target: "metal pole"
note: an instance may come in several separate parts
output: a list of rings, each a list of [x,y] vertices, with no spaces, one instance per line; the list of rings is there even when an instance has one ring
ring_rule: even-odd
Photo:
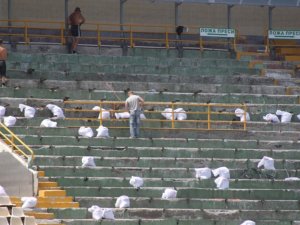
[[[120,0],[120,16],[119,14],[120,20],[120,45],[122,49],[122,55],[127,55],[127,52],[128,44],[126,43],[124,30],[124,5],[127,0]],[[130,29],[130,40],[131,44],[129,45],[132,45],[132,32]],[[130,28],[131,30],[131,27]]]
[[[124,23],[124,3],[128,0],[120,0],[120,30],[123,31],[124,29],[123,25]]]
[[[179,24],[179,7],[182,3],[175,2],[175,26],[176,28]]]
[[[11,26],[11,18],[12,10],[11,3],[12,5],[12,0],[8,0],[7,5],[8,5],[7,8],[7,12],[8,26]]]
[[[67,34],[68,30],[68,10],[69,12],[68,7],[68,0],[64,0],[64,5],[65,3],[64,7],[65,11],[65,31]]]
[[[268,29],[271,30],[273,26],[272,20],[273,16],[273,9],[276,7],[269,7],[268,10],[268,23],[269,21],[268,26],[269,26]]]
[[[227,8],[227,28],[230,29],[231,27],[231,10],[233,7],[233,5],[228,5]]]

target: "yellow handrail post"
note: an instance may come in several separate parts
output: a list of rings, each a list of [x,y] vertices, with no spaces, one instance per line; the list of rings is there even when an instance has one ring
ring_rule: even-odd
[[[237,52],[236,41],[236,37],[234,37],[233,40],[233,46],[234,52]]]
[[[101,46],[101,38],[100,27],[98,23],[97,25],[97,39],[99,49]]]
[[[132,27],[130,24],[130,47],[133,48],[134,47],[133,36]]]
[[[166,37],[166,49],[169,49],[169,39],[168,32],[166,29],[166,35],[165,33]]]
[[[208,126],[207,127],[209,131],[211,128],[211,107],[209,103],[207,105],[207,112],[208,116],[207,114],[207,120]]]
[[[244,117],[243,126],[245,132],[247,129],[247,116],[246,118],[247,114],[247,107],[245,103],[243,109],[244,107]]]
[[[103,123],[102,120],[102,105],[100,101],[100,113],[99,111],[100,115],[99,113],[100,121],[100,125],[101,127]]]
[[[28,26],[26,22],[24,22],[24,38],[25,40],[24,41],[27,46],[28,44]]]
[[[61,27],[61,45],[64,45],[64,39],[65,41],[64,36],[64,25],[62,22]]]
[[[172,128],[175,128],[175,117],[174,106],[175,108],[173,101],[172,104]]]
[[[203,41],[201,35],[200,37],[199,41],[200,49],[201,53],[203,50]]]

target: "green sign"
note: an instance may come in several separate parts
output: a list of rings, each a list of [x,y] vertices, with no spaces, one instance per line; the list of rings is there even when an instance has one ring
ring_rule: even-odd
[[[231,29],[217,28],[200,28],[200,36],[205,37],[219,37],[230,38],[234,38],[236,35],[235,29]]]
[[[284,30],[269,30],[268,33],[268,38],[271,39],[300,39],[300,31]]]

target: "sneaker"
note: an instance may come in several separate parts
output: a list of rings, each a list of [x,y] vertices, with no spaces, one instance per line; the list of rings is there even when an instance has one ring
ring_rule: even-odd
[[[135,139],[137,137],[132,136],[128,137],[131,139]]]

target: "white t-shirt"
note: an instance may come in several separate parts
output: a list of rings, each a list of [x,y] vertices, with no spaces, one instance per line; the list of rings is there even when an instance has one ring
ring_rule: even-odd
[[[142,101],[142,98],[137,95],[132,95],[126,99],[126,102],[128,106],[128,110],[130,111],[141,110],[140,102]]]

